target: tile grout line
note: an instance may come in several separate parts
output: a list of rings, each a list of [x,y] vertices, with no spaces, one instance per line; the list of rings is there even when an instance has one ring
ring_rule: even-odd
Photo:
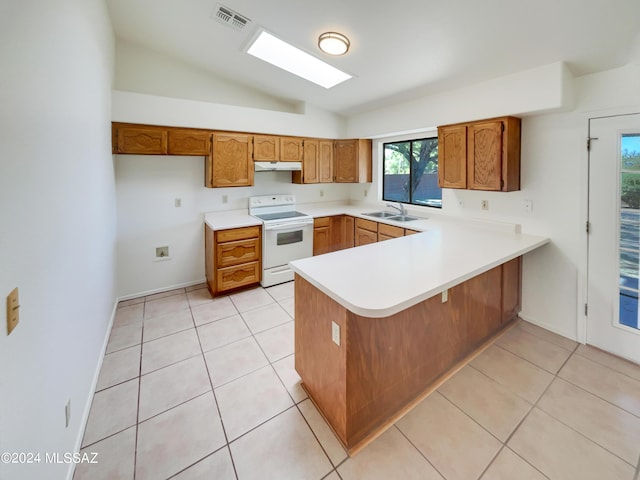
[[[630,411],[593,392],[582,386],[577,384],[570,380],[561,376],[557,375],[557,379],[558,378],[583,391],[590,395],[591,395],[604,402],[611,406],[621,410],[631,415],[636,418],[640,419],[640,415]],[[605,365],[600,364],[597,362],[593,362],[616,373],[620,373],[615,370],[610,368]],[[587,360],[591,361],[591,360],[577,353],[575,354]],[[627,377],[632,379],[634,377]]]
[[[573,383],[569,382],[558,375],[562,369],[574,354],[580,355],[576,353],[579,346],[579,343],[570,355],[559,369],[554,378],[545,389],[538,399],[524,418],[519,423],[505,442],[505,447],[531,413],[536,408],[558,422],[577,434],[621,461],[628,465],[632,465],[618,455],[607,448],[563,421],[562,419],[557,418],[539,406],[538,405],[553,383],[558,379],[565,381],[573,385]],[[600,399],[600,397],[577,385],[574,386]],[[534,468],[539,471],[540,470],[523,457],[516,452],[515,453]],[[636,476],[640,468],[640,457],[636,472]],[[616,405],[611,404],[619,409]],[[638,480],[636,477],[634,480]]]
[[[478,478],[482,478],[482,477],[494,462],[504,448],[508,448],[507,443],[511,438],[515,432],[528,416],[535,406],[536,405],[526,401],[526,403],[530,405],[530,407],[525,415],[508,436],[504,442],[482,425],[474,418],[442,393],[437,390],[432,393],[440,393],[441,396],[464,415],[479,426],[482,429],[497,440],[501,445],[496,453]],[[541,473],[540,470],[516,453],[521,458],[535,469]],[[540,397],[542,397],[553,381],[552,380]],[[519,398],[521,397],[510,391],[514,395]]]
[[[142,342],[143,338],[144,322],[144,316],[146,308],[146,298],[143,307],[143,321],[140,336],[141,341],[140,348],[140,354],[138,370],[138,390],[136,410],[135,438],[134,449],[133,480],[136,478],[138,447],[138,443],[140,406],[141,386],[142,368],[143,346]]]
[[[395,422],[393,426],[409,443],[426,462],[444,479],[446,479],[445,475],[432,463],[429,459],[412,441],[402,430]]]
[[[229,445],[229,440],[224,423],[222,420],[222,416],[216,395],[208,365],[205,357],[201,342],[199,333],[197,328],[195,328],[198,341],[202,357],[209,380],[211,391],[213,397],[220,423],[223,433],[225,440],[225,446],[228,450],[229,456],[231,460],[232,465],[235,477],[238,478],[237,470],[233,456],[231,453]],[[191,308],[190,307],[190,311],[194,325],[195,326],[195,322]]]

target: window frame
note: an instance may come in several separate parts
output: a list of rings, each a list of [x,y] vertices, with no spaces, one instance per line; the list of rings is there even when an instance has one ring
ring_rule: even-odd
[[[387,145],[392,144],[409,143],[410,145],[409,156],[409,183],[413,182],[414,173],[412,165],[411,157],[413,153],[413,143],[428,140],[434,140],[438,143],[438,136],[436,132],[429,132],[429,134],[416,138],[410,138],[385,141],[381,142],[381,168],[380,172],[381,176],[381,201],[400,203],[412,206],[440,209],[442,209],[442,188],[438,186],[441,194],[440,197],[440,205],[431,205],[423,203],[413,203],[413,193],[409,190],[409,201],[401,201],[385,198],[385,175],[386,149]],[[440,167],[438,157],[438,168]]]

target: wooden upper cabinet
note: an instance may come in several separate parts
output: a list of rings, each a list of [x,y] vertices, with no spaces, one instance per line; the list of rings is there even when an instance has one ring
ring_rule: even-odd
[[[502,135],[504,127],[502,121],[495,121],[493,122],[475,123],[470,125],[468,131],[468,176],[467,174],[468,185],[470,189],[500,191],[502,184]]]
[[[302,183],[319,183],[319,142],[316,140],[305,140],[303,143],[303,152],[302,177]]]
[[[254,135],[253,138],[253,159],[256,161],[278,161],[280,158],[280,141],[279,137],[266,135]]]
[[[439,151],[438,179],[440,188],[459,188],[463,189],[467,187],[467,127],[464,125],[455,125],[457,126],[438,127],[438,147]]]
[[[292,172],[292,179],[293,183],[329,183],[333,182],[333,140],[304,139],[303,144],[303,149],[302,172]]]
[[[124,154],[167,154],[167,129],[160,127],[141,125],[113,124],[113,138],[116,142],[115,148],[113,148],[113,153]]]
[[[333,165],[334,143],[332,140],[319,140],[319,145],[318,162],[319,166],[318,173],[320,183],[329,183],[333,182]]]
[[[302,138],[290,137],[280,137],[280,161],[294,161],[299,162],[303,160],[303,142]]]
[[[168,129],[168,154],[173,155],[193,155],[195,156],[208,155],[210,151],[210,140],[211,132],[204,130],[178,129]]]
[[[232,134],[214,133],[212,145],[211,164],[211,185],[214,187],[223,187],[252,186],[254,182],[254,169],[252,157],[252,135]]]
[[[514,191],[520,189],[520,155],[521,119],[514,117],[502,117],[481,121],[438,127],[439,149],[439,186],[443,188],[463,188],[492,191]]]
[[[333,160],[334,174],[334,182],[341,183],[359,183],[372,181],[371,152],[371,140],[365,139],[357,139],[353,140],[334,140],[334,156]]]

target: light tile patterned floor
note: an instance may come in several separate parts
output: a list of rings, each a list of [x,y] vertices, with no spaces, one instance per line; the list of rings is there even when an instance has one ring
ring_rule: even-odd
[[[500,480],[552,479],[638,480],[640,445],[640,367],[595,349],[584,346],[522,321],[356,456],[348,457],[301,387],[294,368],[293,283],[263,289],[257,288],[214,300],[202,285],[122,302],[115,319],[83,441],[83,451],[99,453],[99,464],[79,464],[74,479],[115,479],[318,480],[393,479]]]

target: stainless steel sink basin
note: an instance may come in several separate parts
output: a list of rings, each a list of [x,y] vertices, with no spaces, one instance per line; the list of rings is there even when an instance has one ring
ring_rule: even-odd
[[[395,212],[379,211],[380,212],[364,213],[362,214],[365,215],[378,218],[388,218],[397,216],[399,215]]]
[[[418,217],[415,217],[407,215],[393,215],[395,216],[385,217],[391,220],[401,222],[405,222],[409,221],[418,220]]]

